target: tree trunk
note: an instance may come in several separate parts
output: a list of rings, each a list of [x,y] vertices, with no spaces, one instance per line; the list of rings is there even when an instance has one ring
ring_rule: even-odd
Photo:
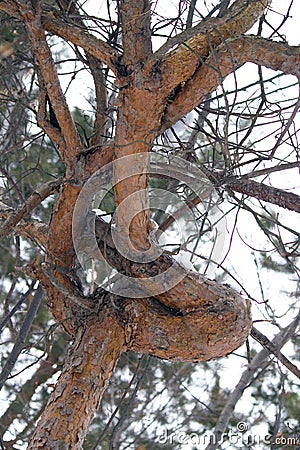
[[[82,448],[82,444],[87,433],[90,423],[120,355],[124,349],[124,331],[115,314],[111,312],[109,308],[105,308],[99,317],[87,321],[78,332],[73,345],[67,358],[62,372],[44,410],[29,444],[28,450],[45,449],[74,450]]]

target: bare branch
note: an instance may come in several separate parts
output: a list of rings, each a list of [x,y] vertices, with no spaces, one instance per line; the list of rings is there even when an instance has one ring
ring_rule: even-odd
[[[20,390],[16,395],[15,399],[11,402],[8,408],[2,415],[0,418],[0,431],[2,435],[6,432],[8,428],[15,419],[17,415],[19,416],[28,414],[28,409],[27,411],[28,404],[36,391],[38,387],[44,383],[53,375],[60,370],[59,365],[53,363],[57,361],[50,362],[49,360],[44,361],[42,360],[40,365],[36,371],[31,378],[24,383]]]
[[[95,87],[95,105],[96,110],[92,136],[90,142],[91,146],[103,144],[105,140],[107,116],[107,95],[105,83],[105,79],[103,73],[103,66],[102,61],[98,59],[90,53],[86,52],[86,56],[93,79]],[[76,24],[82,29],[88,30],[77,9],[75,3],[70,3],[64,0],[61,0],[61,4],[65,10],[66,14],[71,13],[76,19]]]
[[[33,291],[35,282],[32,282],[32,283],[28,290],[23,294],[19,300],[15,305],[3,319],[1,320],[0,325],[0,332],[2,331],[4,327],[7,323],[19,308],[22,303],[26,300]]]
[[[62,154],[66,154],[67,152],[66,144],[60,129],[59,129],[52,124],[51,125],[51,121],[47,119],[47,114],[46,110],[47,102],[47,92],[41,75],[38,69],[39,87],[39,100],[38,105],[37,120],[38,124],[44,131],[47,135],[53,142],[61,153]]]
[[[91,139],[91,145],[100,145],[105,142],[107,115],[107,95],[104,78],[102,70],[101,63],[93,55],[87,54],[88,61],[93,78],[95,87],[96,107],[96,111],[93,129],[93,133]]]
[[[245,2],[244,0],[237,0],[228,11],[224,17],[211,19],[207,23],[203,22],[193,29],[185,31],[183,36],[193,36],[183,41],[179,47],[169,53],[165,53],[167,49],[163,49],[164,56],[162,58],[162,49],[160,49],[154,60],[150,60],[154,67],[158,62],[162,80],[162,86],[167,86],[170,90],[192,77],[195,72],[208,56],[211,51],[227,39],[242,35],[245,32],[249,30],[260,17],[270,3],[270,0],[253,0]]]
[[[90,54],[103,63],[115,73],[117,73],[118,62],[121,56],[118,52],[103,41],[97,38],[86,30],[77,25],[68,23],[65,17],[59,19],[59,14],[56,10],[55,13],[45,13],[42,18],[42,22],[47,31],[58,36],[67,41],[69,41],[78,46],[84,49],[85,52]]]
[[[266,169],[255,170],[251,172],[241,176],[241,179],[248,179],[257,177],[270,174],[271,173],[279,172],[280,171],[284,171],[288,169],[299,168],[300,168],[300,162],[298,161],[293,161],[295,162],[285,163],[271,167],[265,168]]]
[[[21,352],[24,348],[26,339],[40,304],[43,297],[43,291],[41,285],[39,285],[33,297],[29,307],[25,318],[13,348],[9,357],[4,366],[0,375],[0,390],[1,390],[10,374]]]
[[[35,219],[28,219],[28,218],[19,222],[15,227],[15,234],[19,236],[23,236],[25,238],[30,240],[34,243],[38,245],[39,247],[45,251],[46,247],[49,228],[47,225]]]
[[[16,224],[17,224],[33,210],[37,206],[50,195],[57,190],[58,187],[62,184],[63,180],[61,177],[59,180],[51,181],[40,187],[34,192],[31,195],[22,205],[17,211],[11,210],[7,215],[7,206],[6,209],[6,219],[4,223],[0,227],[0,238],[8,235]],[[1,216],[1,210],[0,212],[0,218]]]
[[[19,3],[19,13],[23,20],[33,47],[34,55],[38,63],[40,72],[48,95],[50,104],[49,107],[53,108],[55,115],[65,142],[66,148],[62,149],[62,155],[66,164],[71,168],[74,163],[74,159],[82,146],[81,140],[73,120],[62,90],[54,61],[49,47],[47,43],[43,27],[41,21],[41,11],[39,7],[36,11],[31,10],[29,6]]]
[[[54,9],[50,11],[43,11],[42,16],[42,23],[46,31],[74,44],[79,46],[109,67],[112,71],[116,73],[116,67],[120,58],[120,54],[103,41],[97,38],[86,30],[75,24],[67,22],[66,16],[62,14],[59,10]],[[0,9],[8,14],[18,18],[21,17],[15,2],[7,1],[4,3],[0,3]]]
[[[163,121],[161,132],[173,125],[200,103],[218,86],[225,77],[247,62],[252,62],[269,68],[275,70],[280,70],[285,73],[294,75],[300,78],[300,47],[294,47],[287,44],[276,42],[255,36],[243,36],[238,38],[232,39],[219,46],[196,72],[190,80],[185,84],[172,102],[167,106]]]
[[[267,351],[275,356],[276,356],[281,363],[298,378],[300,379],[300,371],[286,356],[281,353],[277,346],[274,345],[267,337],[254,327],[252,327],[251,332],[251,336],[264,347]]]
[[[248,180],[238,179],[225,184],[224,186],[226,190],[230,191],[231,190],[256,198],[260,200],[268,202],[293,211],[300,212],[300,196],[288,191],[270,186],[263,183],[257,182],[253,180]]]

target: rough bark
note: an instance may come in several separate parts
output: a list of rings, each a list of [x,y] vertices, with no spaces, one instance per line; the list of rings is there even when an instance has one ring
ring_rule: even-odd
[[[205,361],[225,355],[233,351],[245,342],[251,328],[250,303],[243,298],[228,286],[223,286],[213,281],[202,279],[195,274],[189,273],[179,284],[167,292],[162,294],[155,299],[142,299],[138,302],[126,302],[125,312],[130,319],[128,327],[131,331],[128,347],[133,350],[153,355],[165,359],[180,361]],[[175,269],[179,272],[184,269],[179,266]]]
[[[225,184],[225,188],[229,191],[233,191],[248,195],[257,199],[268,202],[293,211],[300,212],[300,197],[293,193],[284,191],[284,190],[267,185],[263,183],[256,182],[252,180],[243,180],[241,179]]]
[[[83,327],[78,330],[74,343],[66,360],[63,370],[38,423],[27,450],[46,449],[75,450],[81,448],[91,420],[109,380],[119,357],[124,348],[124,330],[114,314],[107,309],[103,309],[100,320],[87,319]]]

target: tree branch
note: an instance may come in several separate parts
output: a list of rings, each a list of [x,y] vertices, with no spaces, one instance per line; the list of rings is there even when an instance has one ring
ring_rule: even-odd
[[[265,175],[269,175],[271,173],[282,171],[295,168],[299,168],[300,170],[300,161],[293,161],[295,162],[291,162],[279,164],[275,166],[269,167],[264,168],[264,169],[255,170],[249,173],[242,175],[241,178],[242,180],[254,178]]]
[[[175,123],[197,106],[214,90],[219,86],[224,78],[247,62],[252,62],[269,68],[275,70],[279,70],[287,74],[291,74],[300,78],[300,47],[294,47],[284,43],[274,42],[264,38],[249,35],[231,39],[218,47],[195,73],[191,79],[184,85],[175,98],[167,107],[164,115],[160,132],[164,131]]]
[[[120,54],[115,50],[103,41],[97,38],[86,30],[75,24],[67,22],[66,16],[56,9],[52,9],[51,11],[43,11],[42,16],[42,24],[46,31],[74,44],[79,46],[109,67],[112,71],[116,73],[119,59],[120,59]],[[15,2],[7,1],[4,3],[0,3],[0,9],[9,15],[19,18],[21,17]]]
[[[291,192],[285,191],[282,189],[277,188],[252,180],[247,180],[239,179],[225,183],[224,187],[227,191],[231,190],[237,192],[256,198],[259,200],[265,201],[293,211],[300,212],[300,196],[297,195]]]
[[[91,146],[104,144],[105,139],[105,133],[107,118],[107,94],[104,75],[103,74],[103,66],[102,61],[98,59],[90,53],[85,51],[88,63],[94,83],[95,88],[96,106],[95,117],[92,136],[90,143]],[[64,9],[66,15],[70,14],[74,17],[79,28],[87,32],[87,28],[78,11],[75,2],[71,3],[67,0],[61,0],[60,3]],[[98,152],[103,151],[98,148]]]
[[[27,299],[32,292],[33,292],[34,288],[35,281],[34,280],[31,284],[31,285],[27,291],[21,297],[15,305],[6,315],[1,321],[0,324],[0,332],[2,332],[2,331],[5,326],[10,320],[15,313],[19,308],[23,302]]]
[[[49,226],[35,219],[27,219],[23,220],[15,226],[15,234],[18,236],[22,236],[25,238],[30,240],[36,244],[43,250],[46,248]]]
[[[115,73],[117,73],[118,62],[122,56],[118,52],[109,45],[88,32],[86,29],[78,25],[67,23],[65,15],[61,18],[59,17],[59,13],[56,9],[55,12],[43,13],[42,22],[47,31],[60,37],[63,39],[81,47],[85,52],[90,54],[103,63]]]
[[[47,103],[47,98],[48,94],[44,85],[43,76],[42,78],[39,68],[38,70],[39,88],[38,101],[37,122],[38,124],[53,142],[61,154],[67,154],[67,150],[65,141],[60,129],[55,126],[51,122],[47,117],[47,113],[46,109]]]
[[[43,297],[43,291],[41,285],[39,285],[33,297],[29,307],[27,313],[16,340],[13,348],[8,359],[5,364],[0,375],[0,390],[1,390],[10,374],[21,352],[25,347],[25,342],[32,324],[35,318],[36,313],[40,305],[41,301]]]
[[[73,120],[62,90],[54,61],[49,47],[47,43],[43,27],[41,21],[41,12],[40,4],[35,12],[28,6],[18,1],[18,7],[19,13],[23,21],[33,48],[34,55],[38,63],[40,73],[43,79],[46,90],[49,97],[50,105],[54,112],[61,131],[62,136],[65,142],[65,148],[62,149],[62,156],[67,166],[70,168],[74,165],[76,156],[82,145],[80,137]]]
[[[87,53],[87,57],[89,65],[94,82],[95,89],[96,105],[95,118],[93,126],[93,132],[90,143],[93,147],[93,145],[103,145],[106,139],[106,134],[108,117],[107,112],[107,95],[105,83],[105,79],[102,71],[102,67],[100,61],[93,56]],[[99,149],[98,152],[103,151]]]
[[[7,209],[6,205],[0,204],[0,219],[2,214],[1,208],[3,211],[3,215],[6,214],[6,219],[0,227],[0,239],[8,235],[15,226],[24,218],[37,206],[50,195],[57,190],[60,185],[62,184],[63,180],[61,177],[59,180],[51,181],[41,186],[34,192],[30,196],[17,210]]]
[[[151,63],[154,67],[158,64],[162,79],[162,86],[167,86],[171,90],[181,83],[185,82],[192,77],[195,72],[208,56],[211,51],[223,42],[229,38],[239,36],[250,29],[260,17],[272,0],[251,0],[246,2],[243,0],[236,0],[234,4],[229,8],[227,14],[220,18],[214,18],[204,22],[174,38],[172,45],[181,41],[181,45],[177,48],[168,53],[165,52],[169,49],[169,44],[161,48],[148,63],[147,66]],[[181,38],[186,38],[183,42]]]
[[[281,353],[277,346],[274,345],[267,337],[254,327],[252,327],[250,335],[265,348],[268,352],[268,353],[272,354],[290,371],[297,377],[300,379],[300,371],[286,356]]]

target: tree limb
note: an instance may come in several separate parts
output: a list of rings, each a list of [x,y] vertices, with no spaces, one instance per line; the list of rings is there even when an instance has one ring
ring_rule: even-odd
[[[48,225],[45,224],[35,219],[27,219],[19,222],[15,227],[15,234],[18,236],[22,236],[25,238],[30,240],[36,244],[42,249],[45,250],[47,242],[47,238],[49,229]]]
[[[96,106],[95,117],[93,127],[93,131],[90,143],[92,145],[101,145],[105,142],[106,138],[107,122],[108,119],[107,114],[107,95],[104,76],[102,70],[102,66],[100,61],[90,54],[87,54],[87,57],[92,76],[94,81],[96,102]],[[98,151],[100,152],[100,148]]]
[[[225,183],[224,188],[229,191],[231,190],[237,192],[256,198],[259,200],[268,202],[293,211],[300,212],[300,196],[288,191],[270,186],[263,183],[257,182],[253,180],[247,180],[239,179]]]
[[[37,75],[38,73],[39,85],[38,101],[37,122],[38,124],[53,142],[61,154],[67,154],[67,150],[65,141],[62,135],[61,130],[54,126],[51,122],[47,117],[47,110],[46,112],[47,100],[48,95],[44,84],[43,77],[42,77],[39,69],[38,68]]]
[[[30,196],[17,210],[10,209],[8,213],[6,208],[6,219],[0,227],[0,239],[8,235],[15,226],[24,218],[37,206],[50,195],[57,190],[59,186],[61,186],[63,179],[61,178],[55,181],[51,181],[41,186],[34,192]],[[1,210],[0,208],[0,219],[1,217]]]
[[[92,136],[90,142],[91,146],[103,144],[105,142],[107,115],[107,94],[104,75],[103,72],[103,67],[102,60],[100,60],[90,53],[85,51],[88,64],[93,78],[95,89],[95,117]],[[88,32],[87,28],[78,11],[75,3],[63,0],[59,2],[64,9],[67,16],[70,12],[74,18],[75,16],[76,23],[79,28]],[[99,148],[98,152],[100,152]]]
[[[61,150],[63,159],[68,167],[71,169],[75,162],[74,160],[78,152],[82,146],[81,139],[74,123],[68,106],[62,90],[54,61],[49,47],[47,43],[41,20],[41,10],[39,5],[35,12],[27,5],[26,6],[19,1],[19,13],[24,22],[29,38],[32,44],[34,55],[38,63],[40,73],[43,79],[47,93],[61,131],[62,137],[65,142],[65,147]]]
[[[271,2],[271,0],[251,0],[246,2],[243,0],[236,0],[234,4],[230,7],[224,17],[220,18],[215,18],[202,22],[197,26],[182,33],[178,39],[177,35],[172,42],[180,41],[182,35],[186,38],[178,48],[167,53],[168,43],[166,44],[167,48],[160,49],[153,59],[148,62],[147,66],[151,63],[154,67],[159,64],[159,69],[162,79],[162,86],[167,86],[171,90],[181,83],[185,83],[190,78],[191,78],[200,65],[205,61],[211,51],[227,39],[239,36],[250,29],[260,17]]]
[[[275,70],[279,70],[287,74],[291,74],[300,77],[300,47],[294,47],[284,43],[275,42],[264,38],[249,35],[231,39],[218,47],[195,73],[191,79],[185,84],[175,98],[167,107],[164,115],[160,132],[164,131],[175,123],[197,106],[214,90],[218,87],[224,78],[247,62],[252,62],[269,68]]]
[[[55,10],[55,12],[44,13],[42,17],[42,23],[47,31],[60,37],[63,39],[81,47],[85,52],[90,54],[110,68],[116,75],[117,69],[121,55],[109,45],[103,41],[97,38],[92,34],[88,33],[86,29],[78,25],[68,23],[65,16],[59,17],[60,13]]]
[[[120,54],[106,43],[103,41],[97,38],[92,34],[88,33],[86,29],[83,29],[79,26],[75,24],[67,22],[66,16],[61,13],[58,9],[53,9],[49,11],[43,11],[42,16],[42,23],[46,31],[74,44],[79,46],[109,67],[112,71],[116,73],[119,59],[120,59]],[[20,14],[16,6],[16,2],[8,1],[4,3],[0,3],[0,9],[9,15],[20,18]]]
[[[18,335],[13,348],[8,359],[5,364],[0,375],[0,390],[1,390],[10,374],[21,352],[25,347],[25,342],[29,332],[32,324],[35,318],[36,313],[39,307],[44,294],[40,283],[32,299],[25,318]]]

